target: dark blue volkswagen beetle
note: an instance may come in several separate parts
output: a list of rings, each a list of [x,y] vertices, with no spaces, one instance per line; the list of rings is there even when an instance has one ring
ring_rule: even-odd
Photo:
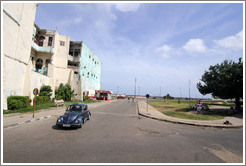
[[[67,107],[66,111],[63,115],[58,118],[56,123],[57,127],[74,127],[81,128],[83,123],[87,120],[89,120],[91,115],[91,112],[87,109],[87,105],[86,104],[76,103],[74,104],[72,104]]]

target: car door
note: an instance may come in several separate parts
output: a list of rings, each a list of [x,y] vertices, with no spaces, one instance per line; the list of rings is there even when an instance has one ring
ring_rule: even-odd
[[[83,118],[84,120],[87,119],[87,110],[85,110],[85,106],[84,105],[82,110],[83,112]]]

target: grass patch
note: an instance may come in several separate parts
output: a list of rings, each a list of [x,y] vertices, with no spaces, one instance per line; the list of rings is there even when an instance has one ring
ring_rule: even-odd
[[[179,103],[178,104],[178,100],[168,100],[165,102],[162,100],[149,100],[149,104],[154,107],[156,108],[165,109],[171,108],[174,109],[181,109],[183,110],[188,109],[190,108],[190,104],[194,104],[192,105],[196,104],[196,101],[182,101]]]
[[[149,104],[155,108],[159,111],[168,116],[184,119],[197,120],[215,120],[222,119],[226,116],[222,115],[214,114],[203,115],[205,114],[191,114],[187,112],[191,110],[190,108],[190,104],[194,105],[198,103],[197,102],[196,100],[190,100],[192,101],[186,100],[182,101],[182,99],[180,103],[178,103],[178,100],[169,100],[165,102],[162,100],[151,100],[150,99]],[[223,104],[225,103],[220,103]],[[216,104],[218,104],[217,102]]]
[[[29,107],[19,109],[17,110],[3,110],[3,114],[19,113],[23,113],[32,112],[33,110],[33,106],[27,106]],[[35,111],[43,109],[47,109],[51,107],[55,107],[55,104],[52,102],[46,102],[48,103],[37,105],[35,107]]]
[[[19,109],[17,110],[3,110],[3,114],[21,113],[23,113],[32,112],[33,110],[33,106],[27,106],[29,107]],[[44,104],[35,105],[35,111],[45,109],[47,109],[51,107],[55,107],[55,104],[52,102],[48,102]],[[66,107],[70,105],[70,104],[77,103],[84,103],[86,104],[94,102],[91,100],[82,101],[76,100],[78,101],[65,101],[65,105]],[[99,102],[101,101],[96,101]]]
[[[165,112],[161,112],[164,114],[168,116],[179,118],[183,119],[196,120],[215,120],[222,119],[225,117],[221,115],[210,115],[194,114],[188,114],[184,112],[177,112],[167,111]]]

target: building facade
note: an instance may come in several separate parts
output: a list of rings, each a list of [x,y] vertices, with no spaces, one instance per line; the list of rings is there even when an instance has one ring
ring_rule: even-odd
[[[2,60],[2,84],[3,86],[2,91],[3,109],[7,109],[7,97],[13,95],[27,95],[25,89],[27,81],[25,79],[26,75],[29,71],[29,64],[31,48],[33,30],[34,20],[35,22],[36,4],[34,3],[3,3],[3,37]]]
[[[90,98],[95,96],[95,90],[100,90],[101,88],[101,65],[102,65],[101,61],[88,47],[83,41],[82,44],[82,53],[80,59],[80,75],[83,81],[81,83],[81,90],[84,96],[89,96]]]
[[[91,95],[95,94],[95,90],[100,90],[101,72],[101,62],[83,42],[79,42],[71,41],[69,36],[60,35],[58,31],[52,30],[40,29],[35,23],[36,4],[25,3],[9,4],[5,3],[3,6],[4,11],[3,20],[3,79],[3,109],[7,109],[7,97],[13,95],[28,96],[33,100],[33,89],[36,88],[40,89],[41,85],[50,85],[53,91],[52,96],[54,98],[55,90],[62,83],[64,84],[69,83],[77,95],[75,99],[83,100],[83,95]]]

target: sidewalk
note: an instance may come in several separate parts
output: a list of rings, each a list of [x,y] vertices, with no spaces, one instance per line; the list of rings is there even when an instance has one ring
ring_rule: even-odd
[[[36,121],[53,117],[57,117],[57,119],[60,115],[64,114],[66,107],[64,106],[62,107],[52,107],[48,109],[39,110],[35,111],[34,118],[33,117],[33,112],[23,113],[4,114],[3,117],[3,128],[7,128],[13,126],[15,126]],[[103,105],[109,104],[113,102],[115,102],[118,100],[111,100],[113,101],[101,102],[91,103],[87,104],[89,110]]]
[[[138,114],[143,116],[146,117],[163,121],[175,123],[191,125],[208,127],[227,128],[239,128],[243,127],[243,117],[225,117],[224,119],[218,120],[201,120],[203,121],[195,120],[181,119],[168,116],[167,116],[162,113],[158,111],[154,108],[152,106],[148,105],[148,112],[147,109],[147,103],[144,101],[138,101]],[[227,119],[231,124],[232,125],[225,125],[224,123]]]

